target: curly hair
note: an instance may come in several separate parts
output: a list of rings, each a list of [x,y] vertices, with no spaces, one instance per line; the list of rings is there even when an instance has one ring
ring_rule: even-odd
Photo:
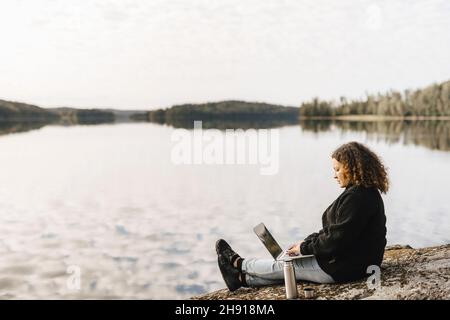
[[[360,143],[354,141],[342,145],[335,150],[332,154],[332,157],[344,165],[347,170],[350,181],[351,184],[364,186],[365,187],[375,187],[383,193],[387,192],[389,188],[389,181],[386,169],[379,157],[367,147]]]

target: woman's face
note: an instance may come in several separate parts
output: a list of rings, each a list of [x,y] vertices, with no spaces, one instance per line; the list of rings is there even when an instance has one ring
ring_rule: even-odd
[[[343,164],[338,161],[334,158],[332,158],[334,173],[334,177],[342,188],[345,188],[348,184],[349,182],[348,171]]]

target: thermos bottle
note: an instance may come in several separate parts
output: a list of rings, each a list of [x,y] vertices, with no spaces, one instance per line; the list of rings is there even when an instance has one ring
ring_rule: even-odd
[[[284,276],[285,282],[286,298],[289,299],[296,299],[298,298],[298,294],[296,281],[295,272],[292,261],[285,261],[284,264]]]

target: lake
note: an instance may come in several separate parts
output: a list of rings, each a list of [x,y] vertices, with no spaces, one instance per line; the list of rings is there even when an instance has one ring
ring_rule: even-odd
[[[297,125],[275,128],[279,137],[278,170],[276,174],[262,175],[258,164],[210,164],[196,165],[176,164],[171,157],[174,143],[171,138],[176,128],[150,123],[109,124],[86,126],[48,126],[28,128],[7,127],[1,131],[0,146],[0,298],[69,299],[78,298],[181,299],[225,287],[218,268],[214,244],[217,239],[225,238],[242,257],[271,258],[252,230],[253,226],[263,221],[283,247],[321,228],[321,214],[342,191],[334,180],[330,154],[340,144],[354,140],[365,143],[381,156],[390,172],[391,191],[383,197],[387,215],[388,244],[408,244],[416,248],[450,243],[450,204],[449,198],[450,158],[450,121],[388,122],[353,122],[307,121]]]

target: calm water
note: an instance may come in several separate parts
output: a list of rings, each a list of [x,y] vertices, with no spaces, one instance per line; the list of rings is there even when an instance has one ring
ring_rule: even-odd
[[[388,244],[408,244],[417,247],[450,243],[450,203],[448,196],[450,171],[449,122],[433,125],[423,122],[418,125],[392,123],[308,124],[279,128],[280,153],[278,174],[269,176],[260,175],[259,165],[175,165],[170,161],[173,128],[149,123],[66,127],[48,126],[31,131],[0,135],[0,298],[131,298],[162,299],[185,298],[224,287],[216,262],[214,243],[219,238],[225,238],[242,256],[270,257],[252,231],[253,226],[263,220],[282,245],[287,245],[320,228],[322,211],[342,192],[334,180],[329,153],[342,143],[352,140],[363,142],[380,154],[389,168],[392,182],[391,192],[384,196],[388,225]],[[75,292],[67,286],[69,266],[77,266],[81,272],[81,289]]]

